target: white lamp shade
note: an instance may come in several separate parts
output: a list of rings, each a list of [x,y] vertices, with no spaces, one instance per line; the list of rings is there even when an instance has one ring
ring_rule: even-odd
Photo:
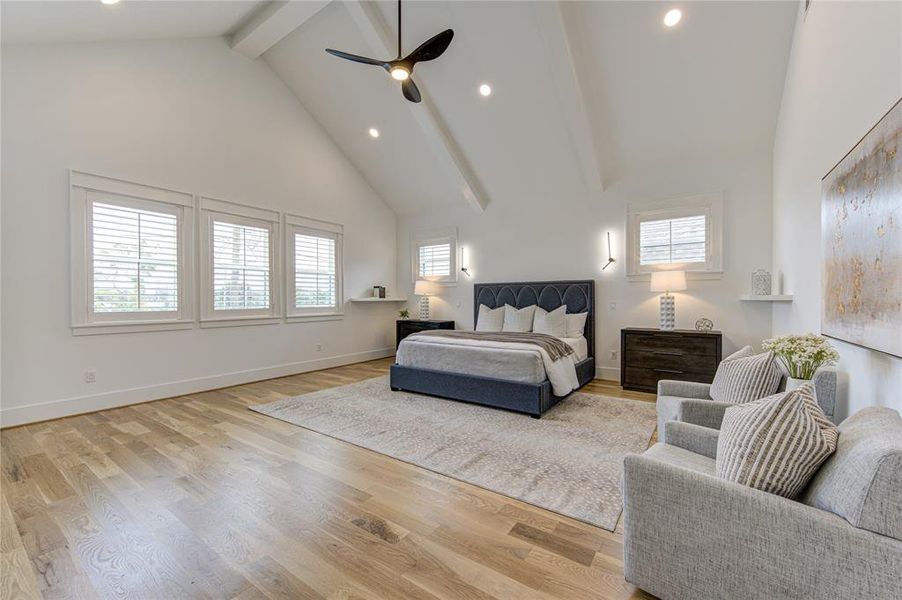
[[[434,292],[433,284],[429,281],[425,280],[419,280],[415,282],[414,295],[425,296],[432,295]]]
[[[684,271],[656,271],[651,273],[651,280],[650,291],[655,292],[661,292],[682,291],[687,289],[686,279]]]

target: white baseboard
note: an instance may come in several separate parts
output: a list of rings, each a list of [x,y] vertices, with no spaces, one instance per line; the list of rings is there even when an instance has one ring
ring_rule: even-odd
[[[383,358],[394,355],[396,349],[392,347],[325,358],[234,372],[161,384],[39,403],[18,407],[0,409],[0,426],[9,427],[134,404],[268,379]]]
[[[613,367],[596,367],[596,378],[612,381],[620,382],[620,369]]]

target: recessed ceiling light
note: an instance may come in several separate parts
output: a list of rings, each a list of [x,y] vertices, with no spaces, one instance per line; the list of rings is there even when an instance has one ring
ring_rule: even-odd
[[[102,3],[106,5],[113,5],[119,3],[120,0],[101,0]]]
[[[370,128],[368,132],[371,137],[373,138],[377,138],[380,136],[380,132],[375,128]]]
[[[479,92],[482,96],[487,97],[491,95],[492,91],[492,89],[490,85],[484,83],[479,86]]]
[[[675,8],[670,10],[665,14],[663,22],[668,27],[673,27],[679,23],[681,19],[682,15],[681,11]]]

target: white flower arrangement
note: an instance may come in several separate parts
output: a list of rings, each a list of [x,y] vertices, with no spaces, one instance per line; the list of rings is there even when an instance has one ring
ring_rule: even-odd
[[[835,364],[839,358],[839,354],[823,336],[810,333],[803,335],[789,335],[765,340],[761,346],[766,350],[773,351],[775,355],[786,368],[790,376],[799,379],[810,380],[818,368]]]

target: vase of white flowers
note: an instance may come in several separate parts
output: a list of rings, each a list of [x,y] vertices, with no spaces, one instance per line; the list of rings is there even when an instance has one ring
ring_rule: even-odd
[[[766,340],[762,343],[762,347],[766,350],[772,351],[776,357],[784,366],[789,376],[786,387],[787,390],[795,389],[804,383],[811,380],[816,370],[821,367],[835,364],[839,357],[838,353],[823,336],[812,334],[803,335],[788,335]]]

